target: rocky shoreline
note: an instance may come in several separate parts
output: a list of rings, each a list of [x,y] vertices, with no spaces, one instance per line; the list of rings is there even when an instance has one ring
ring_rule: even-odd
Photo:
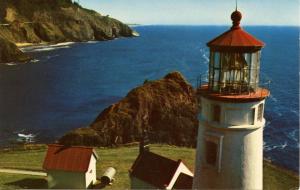
[[[32,59],[32,57],[24,53],[13,43],[5,39],[1,38],[0,39],[0,63],[4,63],[15,62],[15,61],[19,62],[24,63]]]
[[[104,16],[92,10],[86,9],[75,3],[69,0],[62,1],[58,0],[49,1],[39,0],[34,1],[28,0],[19,1],[11,0],[0,2],[0,63],[15,62],[25,63],[33,58],[22,52],[17,45],[29,45],[45,43],[56,44],[54,43],[70,42],[101,41],[112,40],[119,37],[131,37],[138,36],[138,33],[133,30],[127,25],[119,21],[108,16]]]

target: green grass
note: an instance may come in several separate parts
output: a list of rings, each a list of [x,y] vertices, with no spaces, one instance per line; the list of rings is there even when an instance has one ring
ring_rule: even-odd
[[[281,168],[271,164],[271,163],[265,161],[264,164],[264,189],[269,190],[298,190],[299,188],[299,177],[295,173]]]
[[[96,150],[100,159],[97,164],[97,176],[101,177],[106,168],[111,166],[117,168],[117,173],[115,177],[116,181],[112,186],[107,186],[106,189],[126,189],[130,188],[128,173],[128,171],[136,158],[138,154],[138,146],[133,146],[129,147],[109,148],[97,148]],[[46,150],[44,147],[38,150],[29,150],[23,151],[19,150],[4,152],[0,152],[0,167],[1,167],[42,170],[42,165]],[[264,166],[264,189],[276,190],[277,189],[283,190],[298,189],[299,178],[291,172],[284,170],[265,161]],[[0,173],[0,189],[31,188],[45,188],[46,183],[44,177],[37,177],[22,175],[6,174]],[[176,160],[181,159],[192,171],[194,167],[195,149],[178,147],[165,145],[151,145],[151,151]]]
[[[23,189],[36,189],[47,188],[47,182],[45,178],[43,177],[32,176],[28,175],[12,174],[0,173],[0,190],[6,190]]]
[[[39,150],[23,150],[4,152],[0,152],[0,168],[4,168],[5,167],[23,169],[38,170],[42,170],[42,164],[45,156],[46,150],[46,148],[43,148]]]

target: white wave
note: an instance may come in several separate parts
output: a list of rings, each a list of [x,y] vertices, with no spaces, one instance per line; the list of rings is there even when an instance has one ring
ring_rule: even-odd
[[[209,63],[208,53],[206,49],[202,48],[201,47],[200,52],[202,54],[202,58],[206,61],[203,63]]]
[[[291,139],[297,142],[299,142],[299,140],[297,136],[298,133],[299,135],[299,130],[293,130],[293,131],[288,133],[287,136]]]
[[[283,149],[287,146],[287,142],[285,142],[282,146],[281,144],[281,149]]]
[[[49,45],[41,45],[26,47],[21,48],[19,49],[23,52],[36,52],[47,51],[51,51],[56,49],[65,48],[70,48],[70,45],[74,44],[76,42],[63,42],[65,43],[60,43]]]
[[[60,54],[56,54],[54,55],[50,55],[46,56],[47,59],[51,59],[52,58],[60,56],[58,55]]]
[[[273,149],[273,148],[267,145],[266,145],[264,146],[263,147],[264,151],[269,151]]]
[[[296,110],[292,110],[290,111],[298,116],[299,114],[300,113]]]
[[[47,51],[55,50],[57,48],[49,47],[43,47],[45,48],[41,48],[33,49],[32,52],[36,52]]]
[[[270,95],[270,99],[274,102],[278,102],[278,101],[274,96]]]
[[[268,151],[279,148],[279,149],[283,149],[287,147],[288,145],[287,141],[286,140],[283,144],[275,145],[272,146],[268,145],[267,146],[264,142],[263,150],[264,148],[264,151]]]
[[[76,42],[66,42],[62,43],[59,43],[51,45],[49,46],[52,47],[57,47],[64,46],[68,46],[75,43]]]
[[[205,59],[205,63],[209,63],[209,59],[206,54],[204,54],[201,56]]]
[[[275,145],[272,147],[273,149],[278,148],[283,149],[287,146],[287,142],[285,140],[284,144],[276,145]]]
[[[92,44],[99,43],[99,41],[87,41],[86,43]]]
[[[22,52],[30,52],[36,49],[39,49],[48,47],[48,45],[38,45],[34,46],[31,46],[27,47],[19,48]]]
[[[34,49],[30,52],[35,52],[50,51],[58,49],[69,48],[71,47],[69,46],[64,46],[50,47],[52,46],[48,47],[50,46],[42,48]]]
[[[18,65],[16,63],[12,62],[8,63],[4,63],[4,65],[11,66],[13,66]]]
[[[266,121],[265,127],[263,128],[269,128],[271,125],[270,126],[271,122],[270,121]]]
[[[35,59],[34,59],[29,62],[34,63],[36,63],[40,61],[41,60]]]

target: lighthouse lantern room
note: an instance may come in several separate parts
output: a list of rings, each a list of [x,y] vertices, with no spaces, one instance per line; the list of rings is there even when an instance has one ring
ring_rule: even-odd
[[[240,27],[240,22],[242,18],[242,13],[236,10],[231,15],[233,25],[229,30],[207,43],[207,45],[210,49],[210,60],[209,67],[208,84],[200,85],[197,91],[199,102],[199,123],[197,144],[196,165],[193,186],[194,189],[262,189],[263,157],[263,128],[265,124],[265,120],[263,115],[265,102],[265,98],[269,95],[269,90],[259,86],[259,78],[261,49],[265,45]]]
[[[233,20],[233,25],[229,31],[214,39],[207,44],[210,48],[209,83],[209,89],[212,91],[221,93],[226,94],[235,94],[248,93],[256,91],[258,87],[259,77],[260,55],[260,51],[264,44],[260,41],[256,39],[249,34],[242,30],[239,24],[242,17],[242,14],[238,11],[234,11],[231,16],[232,22]]]

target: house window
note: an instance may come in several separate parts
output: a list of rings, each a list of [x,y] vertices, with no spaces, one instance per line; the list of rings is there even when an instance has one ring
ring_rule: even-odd
[[[220,122],[221,110],[221,109],[220,105],[213,105],[212,115],[213,121],[218,122]]]
[[[258,116],[257,117],[258,121],[262,121],[263,117],[263,103],[259,105],[258,108]]]
[[[216,169],[219,173],[221,170],[222,152],[223,136],[224,138],[223,134],[208,131],[208,132],[205,133],[205,163],[206,165]]]

